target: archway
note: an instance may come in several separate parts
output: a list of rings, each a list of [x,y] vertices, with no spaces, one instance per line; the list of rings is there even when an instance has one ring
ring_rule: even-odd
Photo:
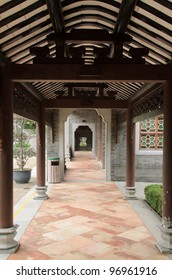
[[[92,122],[94,119],[86,119],[86,115],[82,114],[80,119],[77,120],[76,118],[71,122],[71,114],[77,110],[73,108],[68,108],[64,109],[60,108],[55,115],[55,120],[57,124],[54,131],[54,143],[51,142],[51,131],[49,129],[47,146],[48,156],[51,156],[51,152],[54,156],[60,157],[60,166],[61,164],[60,173],[60,177],[62,181],[64,178],[64,158],[66,161],[70,160],[70,147],[71,149],[71,155],[75,149],[75,140],[74,133],[79,126],[88,126],[92,132],[92,151],[95,156],[102,162],[102,166],[106,173],[106,179],[107,181],[111,180],[111,109],[88,109],[96,112],[97,116],[101,116],[101,121],[102,119],[101,125],[103,125],[103,137],[102,156],[101,158],[96,146],[97,144],[100,145],[100,141],[98,140],[100,133],[96,135],[97,124]],[[81,109],[81,112],[86,112],[85,109]],[[87,116],[91,117],[89,110]],[[54,109],[54,113],[56,112]]]
[[[75,151],[91,151],[92,149],[92,132],[90,128],[86,125],[82,126],[80,126],[76,129],[75,134]]]

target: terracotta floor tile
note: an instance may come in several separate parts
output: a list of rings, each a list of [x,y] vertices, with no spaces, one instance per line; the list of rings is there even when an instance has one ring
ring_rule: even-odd
[[[137,242],[145,239],[151,236],[151,235],[148,231],[144,226],[140,226],[142,227],[137,227],[133,229],[129,230],[119,234],[118,236],[123,237],[129,239],[130,239]]]
[[[20,240],[21,245],[19,251],[10,256],[9,259],[54,259],[70,260],[81,259],[98,259],[107,260],[128,259],[132,260],[143,259],[167,259],[167,256],[160,253],[156,247],[154,239],[130,205],[124,198],[114,182],[109,182],[105,181],[105,172],[101,168],[101,164],[95,160],[91,152],[77,152],[72,161],[67,163],[67,170],[65,174],[65,181],[57,184],[53,185],[49,193],[49,199],[44,201]]]
[[[86,260],[93,259],[87,255],[84,255],[79,252],[74,252],[72,253],[67,253],[60,256],[59,255],[59,260]]]
[[[68,249],[67,245],[63,242],[53,242],[53,243],[40,247],[39,246],[39,251],[44,254],[47,254],[50,258],[51,259],[52,257],[58,259],[58,256],[63,254],[68,253]]]
[[[75,232],[74,234],[73,232],[61,229],[53,231],[52,231],[45,234],[43,234],[44,238],[50,238],[55,241],[60,241],[66,239],[68,239],[75,236]]]
[[[149,246],[141,242],[137,242],[122,249],[122,251],[133,255],[134,256],[141,257],[139,258],[146,259],[158,254],[159,252],[156,246]]]
[[[102,242],[95,242],[90,245],[81,249],[80,252],[83,254],[89,255],[93,257],[94,258],[99,258],[101,254],[102,255],[104,254],[111,249],[110,245],[107,244]]]

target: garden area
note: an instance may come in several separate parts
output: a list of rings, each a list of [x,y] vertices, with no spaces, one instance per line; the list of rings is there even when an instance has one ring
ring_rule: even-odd
[[[162,185],[160,184],[153,184],[146,186],[144,190],[145,198],[145,200],[149,205],[156,213],[162,217]]]
[[[13,177],[15,182],[18,183],[26,183],[30,181],[32,168],[36,165],[36,149],[35,144],[36,130],[36,126],[35,122],[32,121],[22,117],[15,116],[14,120],[13,121],[13,154],[14,164]]]

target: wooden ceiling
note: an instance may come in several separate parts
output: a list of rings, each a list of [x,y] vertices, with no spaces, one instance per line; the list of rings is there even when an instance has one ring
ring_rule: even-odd
[[[111,38],[124,38],[122,48],[122,60],[117,63],[123,63],[128,62],[131,58],[131,53],[133,49],[143,48],[149,51],[144,51],[145,64],[150,64],[154,65],[171,63],[172,47],[171,41],[172,35],[172,0],[108,0],[104,1],[50,0],[0,0],[0,64],[10,63],[17,64],[34,64],[35,54],[31,50],[36,47],[40,47],[48,49],[49,53],[48,57],[52,59],[58,56],[56,43],[49,39],[52,35],[57,39],[63,37],[65,38],[65,47],[66,55],[69,59],[73,55],[73,63],[77,62],[77,53],[82,54],[82,63],[85,65],[94,65],[98,56],[99,62],[104,59],[103,55],[106,56],[105,62],[114,57],[115,49],[120,48],[117,41],[116,45],[112,44]],[[45,82],[35,81],[28,84],[22,84],[35,94],[40,100],[49,99],[56,99],[59,97],[67,96],[72,87],[73,95],[87,92],[87,94],[99,95],[103,87],[103,94],[108,97],[110,95],[117,100],[129,100],[138,97],[139,91],[143,92],[147,85],[141,82],[109,82],[103,81],[103,84],[81,83],[70,85],[63,81]]]

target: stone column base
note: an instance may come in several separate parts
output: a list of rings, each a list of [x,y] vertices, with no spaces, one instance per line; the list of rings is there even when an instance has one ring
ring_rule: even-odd
[[[65,160],[69,162],[70,161],[71,161],[70,157],[70,153],[66,153],[65,156]]]
[[[160,251],[160,252],[165,253],[172,253],[172,228],[168,228],[164,226],[162,226],[160,227],[161,231],[161,240],[157,242],[156,246],[157,246]]]
[[[125,189],[125,193],[124,197],[127,199],[137,199],[136,192],[136,188],[134,187],[127,187],[126,185]]]
[[[48,199],[48,195],[46,194],[47,188],[47,186],[36,186],[35,189],[35,193],[36,191],[34,198],[35,199],[40,200],[44,200]]]
[[[14,225],[13,227],[7,228],[0,228],[0,253],[11,254],[9,253],[14,253],[18,250],[19,246],[19,242],[15,240],[14,239],[17,233],[16,229],[18,228],[18,225]]]

